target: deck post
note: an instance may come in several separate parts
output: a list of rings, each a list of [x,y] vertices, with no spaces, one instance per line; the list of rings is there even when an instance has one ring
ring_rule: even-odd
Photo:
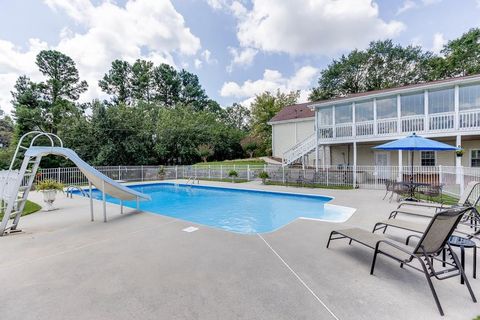
[[[463,185],[460,181],[464,179],[461,179],[461,168],[462,164],[461,161],[461,157],[455,157],[456,175],[456,184],[460,184],[460,190],[463,190]],[[461,135],[457,135],[456,138],[456,145],[457,147],[461,145]],[[461,191],[460,195],[462,193]]]
[[[357,143],[355,142],[353,142],[353,187],[355,190],[357,183]]]
[[[318,172],[319,164],[319,147],[318,128],[318,113],[316,107],[315,110],[315,119],[314,123],[315,139],[315,172]]]
[[[92,184],[90,180],[89,182],[89,198],[90,206],[91,220],[93,223],[94,219],[93,202],[92,195]]]
[[[402,150],[398,150],[398,168],[399,168],[397,180],[399,182],[403,180],[403,155]]]
[[[106,182],[102,181],[102,194],[103,206],[103,210],[104,222],[107,222],[106,204],[106,198],[105,187],[105,183]]]

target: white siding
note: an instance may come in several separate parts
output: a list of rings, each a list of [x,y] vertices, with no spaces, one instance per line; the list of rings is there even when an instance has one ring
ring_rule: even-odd
[[[281,158],[284,152],[314,133],[314,118],[308,120],[302,119],[303,120],[281,123],[272,123],[272,152],[273,156]]]

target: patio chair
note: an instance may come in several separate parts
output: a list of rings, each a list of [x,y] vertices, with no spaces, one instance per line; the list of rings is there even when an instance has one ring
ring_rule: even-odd
[[[471,181],[464,190],[460,197],[456,206],[466,206],[473,205],[479,201],[478,196],[473,203],[470,202],[470,198],[477,185],[480,185],[480,182],[475,181]],[[409,206],[425,208],[432,209],[442,209],[452,207],[447,205],[435,203],[421,202],[403,201],[399,203],[398,209],[404,206]]]
[[[477,227],[480,223],[480,217],[475,215],[476,210],[474,207],[470,207],[463,215],[461,222],[457,226],[454,233],[459,235],[468,239],[475,239],[480,241],[480,229]],[[400,219],[389,219],[377,222],[374,227],[372,233],[382,229],[384,234],[388,227],[396,228],[406,230],[411,232],[420,233],[424,233],[428,225],[424,223],[413,222]]]
[[[393,193],[394,185],[394,181],[390,180],[386,179],[388,180],[385,180],[385,187],[386,191],[384,197],[383,196],[382,201],[383,199],[384,201],[387,196],[390,191],[391,192]]]
[[[442,191],[444,184],[439,184],[435,185],[430,185],[425,188],[426,189],[420,190],[419,189],[419,193],[422,194],[427,197],[428,201],[431,203],[433,203],[434,198],[440,197],[440,202],[442,202]]]
[[[420,216],[430,218],[434,216],[434,214],[440,210],[456,207],[474,207],[470,215],[472,222],[478,221],[476,219],[480,217],[480,215],[476,208],[477,203],[480,201],[480,193],[474,199],[470,199],[476,187],[480,186],[480,182],[472,181],[467,186],[467,187],[462,194],[456,205],[448,205],[433,203],[420,202],[404,201],[400,202],[397,208],[391,212],[389,218],[396,218],[398,213]]]
[[[416,246],[412,247],[378,234],[372,233],[364,229],[356,228],[332,231],[327,244],[328,249],[331,240],[346,239],[357,242],[374,250],[370,273],[373,275],[377,257],[379,253],[400,263],[400,267],[407,266],[424,274],[440,314],[444,315],[439,299],[432,282],[432,278],[442,280],[456,276],[461,276],[464,280],[473,302],[477,302],[473,291],[457,256],[450,246],[448,240],[457,226],[465,212],[471,209],[460,207],[458,208],[452,208],[438,213],[433,217],[423,233],[420,237]],[[435,260],[439,261],[449,267],[436,271],[433,262]],[[444,249],[448,251],[449,261],[442,260],[438,257]],[[415,260],[420,264],[420,268],[412,264]]]
[[[397,194],[397,201],[401,198],[399,197],[404,197],[408,195],[410,190],[409,187],[401,182],[393,182],[393,187],[392,194],[390,198],[390,202],[393,197],[394,194]]]

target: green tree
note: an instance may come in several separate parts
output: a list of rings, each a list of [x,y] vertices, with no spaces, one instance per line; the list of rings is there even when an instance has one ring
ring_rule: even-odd
[[[281,110],[284,106],[295,104],[299,96],[299,91],[293,91],[289,93],[282,93],[278,90],[276,94],[273,94],[268,91],[256,96],[254,101],[251,106],[252,124],[252,134],[259,139],[259,152],[263,154],[267,154],[271,153],[271,127],[268,123],[273,116]]]
[[[179,96],[179,101],[184,104],[193,106],[194,109],[198,111],[205,109],[208,103],[208,97],[199,82],[198,76],[185,70],[180,70],[179,77],[181,81],[181,88]]]
[[[42,100],[42,93],[39,85],[33,82],[26,76],[20,76],[17,80],[14,86],[14,90],[11,92],[12,96],[12,105],[14,106],[13,115],[16,120],[16,135],[20,136],[29,131],[34,130],[38,130],[47,131],[48,128],[45,125],[45,120],[43,116],[44,110],[47,109],[47,102]]]
[[[206,144],[202,144],[198,146],[197,146],[196,150],[198,155],[199,155],[202,160],[202,161],[206,163],[208,158],[209,157],[213,156],[214,152],[214,149],[212,145]]]
[[[113,101],[117,103],[121,103],[126,104],[131,100],[131,68],[130,64],[126,61],[118,60],[112,61],[111,67],[107,74],[104,75],[103,79],[99,80],[99,86],[102,90],[108,94],[113,96]]]
[[[224,120],[227,124],[232,126],[240,130],[245,131],[249,131],[250,127],[251,117],[251,113],[249,109],[235,102],[232,106],[228,107],[224,110],[223,115]]]
[[[166,106],[172,108],[179,100],[180,96],[181,84],[181,80],[179,76],[177,71],[171,66],[167,64],[161,64],[153,69],[153,73],[152,76],[153,80],[154,98],[153,96],[154,101],[163,103]]]
[[[240,143],[244,151],[248,154],[250,158],[253,158],[253,156],[255,152],[258,148],[259,146],[259,142],[257,138],[253,136],[247,136],[240,141]]]
[[[480,73],[480,28],[473,28],[459,38],[448,42],[442,51],[441,51],[444,56],[443,63],[436,64],[438,76],[443,78],[448,77],[466,76],[472,74]]]
[[[329,99],[355,93],[388,88],[405,85],[419,83],[432,79],[432,59],[436,58],[429,52],[423,52],[420,47],[395,45],[392,40],[371,42],[367,50],[354,50],[347,55],[343,55],[339,60],[334,60],[326,69],[322,71],[318,82],[318,86],[312,90],[310,97],[310,101]]]
[[[139,59],[132,65],[131,71],[132,75],[131,84],[132,88],[131,89],[133,98],[139,101],[139,100],[148,102],[151,100],[152,92],[152,82],[153,62]]]
[[[80,94],[86,91],[88,87],[87,81],[80,81],[79,74],[74,62],[71,58],[60,52],[55,50],[43,50],[36,56],[36,63],[41,73],[47,77],[46,81],[40,83],[40,87],[41,87],[46,99],[54,105],[61,99],[73,101],[78,100]]]

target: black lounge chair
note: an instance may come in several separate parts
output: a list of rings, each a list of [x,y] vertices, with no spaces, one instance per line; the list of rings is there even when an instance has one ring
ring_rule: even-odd
[[[445,315],[432,282],[433,277],[438,280],[442,280],[456,276],[461,276],[464,280],[473,302],[477,302],[474,294],[463,269],[457,256],[450,246],[448,240],[452,234],[465,213],[472,208],[458,207],[460,208],[452,208],[438,213],[433,217],[421,236],[408,236],[407,241],[412,237],[418,237],[419,240],[415,248],[383,236],[378,234],[372,233],[364,229],[354,228],[342,230],[332,231],[327,244],[327,248],[329,247],[331,240],[344,239],[349,239],[350,244],[354,241],[373,249],[374,251],[370,274],[373,274],[378,254],[381,254],[399,262],[400,262],[400,267],[407,266],[424,273],[438,309],[441,315]],[[434,260],[440,261],[446,268],[436,271],[433,264]],[[448,253],[451,261],[446,261],[438,258],[445,249]],[[412,264],[415,260],[420,264],[420,268]]]

